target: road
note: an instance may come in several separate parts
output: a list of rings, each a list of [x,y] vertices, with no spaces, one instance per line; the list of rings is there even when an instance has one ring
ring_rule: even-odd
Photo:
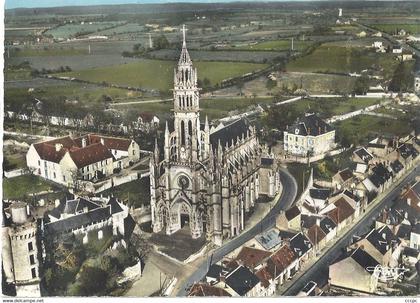
[[[200,264],[196,271],[191,274],[187,280],[182,286],[180,290],[178,291],[177,296],[186,296],[187,294],[186,288],[196,282],[201,280],[207,272],[209,266],[221,260],[226,255],[254,237],[261,232],[274,226],[276,217],[281,210],[287,210],[295,200],[297,192],[297,186],[296,181],[288,171],[282,169],[280,172],[280,176],[283,188],[282,194],[276,203],[267,215],[257,224],[247,231],[218,248],[204,261]]]
[[[420,176],[419,164],[416,169],[405,178],[390,192],[385,196],[381,202],[374,206],[364,218],[363,218],[331,247],[323,256],[300,277],[282,294],[286,296],[294,296],[310,281],[314,281],[320,284],[320,285],[325,284],[328,278],[328,266],[333,263],[341,254],[343,250],[350,244],[353,237],[355,235],[359,236],[364,234],[369,231],[376,218],[384,207],[389,207],[396,202],[394,201],[398,196],[402,188],[409,182],[415,180],[416,176]]]

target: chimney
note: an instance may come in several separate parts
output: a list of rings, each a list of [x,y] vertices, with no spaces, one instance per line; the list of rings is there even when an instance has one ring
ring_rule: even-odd
[[[318,127],[318,133],[321,134],[321,127]]]
[[[60,204],[60,200],[59,199],[55,199],[55,207],[58,207]]]
[[[86,138],[82,138],[82,148],[86,147]]]
[[[57,143],[56,142],[55,147],[56,152],[58,152],[62,149],[63,145],[59,143]]]
[[[411,205],[411,198],[407,198],[407,203],[410,207]]]
[[[386,233],[382,233],[382,238],[386,240]]]
[[[317,217],[316,221],[316,225],[319,226],[320,226],[320,221],[321,221],[319,217]]]
[[[106,145],[104,143],[104,138],[101,137],[100,141],[102,145]]]

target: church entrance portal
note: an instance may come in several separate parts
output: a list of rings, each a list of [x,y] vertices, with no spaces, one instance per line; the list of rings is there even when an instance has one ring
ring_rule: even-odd
[[[180,206],[179,207],[179,213],[180,227],[182,228],[186,226],[187,227],[191,226],[190,225],[190,208],[185,202],[181,202]]]
[[[180,214],[181,224],[181,228],[182,228],[187,225],[188,227],[189,225],[189,215],[187,214]]]

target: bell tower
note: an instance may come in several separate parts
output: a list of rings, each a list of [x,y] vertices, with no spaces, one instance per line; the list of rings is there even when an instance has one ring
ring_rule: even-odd
[[[199,89],[197,86],[197,70],[194,68],[186,46],[186,29],[184,24],[182,29],[183,37],[183,41],[181,54],[177,66],[174,71],[174,87],[173,91],[174,103],[174,113],[175,119],[174,124],[177,141],[177,159],[182,162],[196,162],[200,153],[200,140],[199,99]]]

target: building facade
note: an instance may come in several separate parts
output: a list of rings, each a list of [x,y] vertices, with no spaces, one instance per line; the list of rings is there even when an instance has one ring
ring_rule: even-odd
[[[294,124],[288,127],[284,133],[284,151],[289,154],[302,157],[313,156],[323,154],[331,150],[335,147],[335,130],[328,124],[314,114],[309,114],[295,122]]]
[[[224,239],[236,236],[244,229],[245,214],[253,208],[255,202],[262,193],[273,198],[278,192],[280,187],[280,178],[276,163],[268,151],[260,146],[255,129],[244,120],[240,119],[222,127],[211,130],[207,118],[204,125],[200,124],[199,89],[197,85],[197,69],[193,67],[186,45],[184,27],[182,49],[178,65],[174,72],[174,123],[172,132],[166,123],[164,146],[162,156],[157,144],[150,165],[151,205],[153,232],[165,231],[168,235],[174,233],[185,225],[189,226],[193,239],[204,235],[219,246]]]

